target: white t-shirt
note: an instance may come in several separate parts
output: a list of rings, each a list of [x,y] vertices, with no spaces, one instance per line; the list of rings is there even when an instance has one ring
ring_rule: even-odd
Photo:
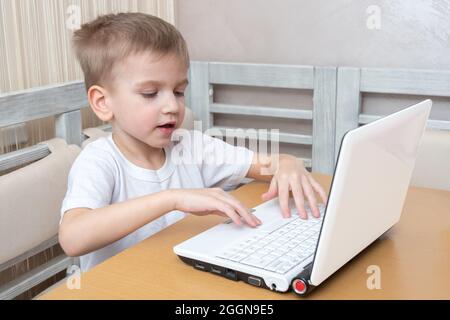
[[[127,160],[115,144],[110,133],[107,137],[100,138],[90,143],[84,148],[71,167],[68,180],[68,189],[62,204],[61,213],[61,220],[66,211],[70,209],[84,207],[94,209],[168,189],[181,188],[199,188],[220,187],[224,189],[230,189],[240,183],[247,173],[252,162],[253,152],[243,147],[236,147],[222,141],[203,134],[198,131],[184,131],[176,136],[179,141],[174,141],[165,149],[166,159],[164,164],[159,170],[152,170],[139,167]],[[125,237],[107,246],[80,257],[82,271],[86,271],[99,263],[150,236],[181,219],[185,217],[185,213],[178,211],[172,211],[151,222]]]

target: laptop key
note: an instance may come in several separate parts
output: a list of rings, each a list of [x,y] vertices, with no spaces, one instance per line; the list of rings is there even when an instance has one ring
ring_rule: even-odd
[[[283,274],[285,273],[294,267],[294,264],[283,264],[276,270],[275,271],[276,273]]]
[[[276,260],[272,262],[265,267],[263,268],[269,271],[276,271],[281,264],[282,262],[278,260]]]
[[[239,254],[236,254],[230,257],[229,259],[233,261],[238,262],[243,259],[247,257],[249,255],[247,254],[237,253]]]
[[[281,219],[266,226],[262,225],[263,226],[258,228],[260,232],[271,233],[276,230],[289,223],[290,221],[290,219]]]
[[[247,258],[241,261],[241,263],[257,267],[262,268],[266,265],[270,263],[270,260],[266,259],[257,258],[251,257],[247,257]]]
[[[263,253],[262,253],[258,251],[259,252],[256,252],[252,254],[251,254],[248,256],[252,258],[256,258],[260,259],[268,255]]]

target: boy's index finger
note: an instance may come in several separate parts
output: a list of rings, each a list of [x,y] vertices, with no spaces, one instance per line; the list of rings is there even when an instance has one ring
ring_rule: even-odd
[[[237,201],[237,208],[240,214],[250,226],[255,227],[259,224],[259,220],[253,215],[251,209],[250,209],[239,201]]]
[[[238,202],[236,205],[235,209],[245,223],[252,227],[256,227],[258,225],[258,221],[254,218],[256,218],[250,211],[250,210]]]
[[[252,227],[256,227],[258,224],[257,220],[253,218],[253,216],[251,213],[249,208],[248,208],[244,205],[236,198],[230,194],[226,192],[220,192],[221,196],[223,196],[222,200],[223,200],[230,205],[238,216],[240,221],[245,223]]]
[[[256,211],[256,209],[252,208],[250,210],[251,213],[250,213],[252,216],[258,223],[260,226],[262,223],[262,221],[254,214]]]
[[[252,214],[251,215],[254,220],[255,222],[256,220],[257,226],[258,226],[262,224],[262,221],[257,217],[255,216],[257,215]]]

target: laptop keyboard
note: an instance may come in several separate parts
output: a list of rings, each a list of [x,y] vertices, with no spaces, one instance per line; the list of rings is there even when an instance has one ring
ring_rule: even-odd
[[[304,220],[299,217],[297,211],[293,210],[291,218],[279,220],[271,225],[257,228],[251,236],[228,247],[216,256],[220,258],[252,266],[258,268],[282,274],[286,273],[314,254],[322,222],[324,207],[319,205],[320,214],[320,218],[314,218],[309,215],[309,220]]]

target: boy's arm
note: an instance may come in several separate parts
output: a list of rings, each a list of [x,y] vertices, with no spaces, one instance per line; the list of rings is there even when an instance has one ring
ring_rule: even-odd
[[[148,223],[173,210],[173,202],[166,191],[156,193],[133,199],[96,209],[82,208],[78,208],[67,211],[64,216],[59,229],[59,241],[66,254],[70,256],[80,256],[103,247],[116,241],[124,237]]]
[[[247,177],[263,181],[271,181],[270,186],[267,192],[262,195],[262,199],[266,201],[278,196],[283,217],[290,217],[290,212],[288,204],[289,194],[291,190],[298,212],[302,218],[308,218],[304,207],[306,198],[308,201],[314,216],[319,217],[320,213],[317,207],[317,200],[314,191],[318,193],[325,204],[327,200],[327,195],[320,185],[305,168],[302,160],[290,155],[284,154],[275,154],[270,156],[254,153],[252,164],[247,174]]]
[[[171,211],[178,210],[196,215],[216,214],[229,217],[238,225],[245,223],[253,228],[262,223],[245,206],[236,199],[219,188],[210,188],[206,189],[171,189],[133,199],[96,209],[80,208],[69,210],[65,213],[59,229],[59,242],[68,256],[80,256],[106,246],[124,237],[150,222]]]

